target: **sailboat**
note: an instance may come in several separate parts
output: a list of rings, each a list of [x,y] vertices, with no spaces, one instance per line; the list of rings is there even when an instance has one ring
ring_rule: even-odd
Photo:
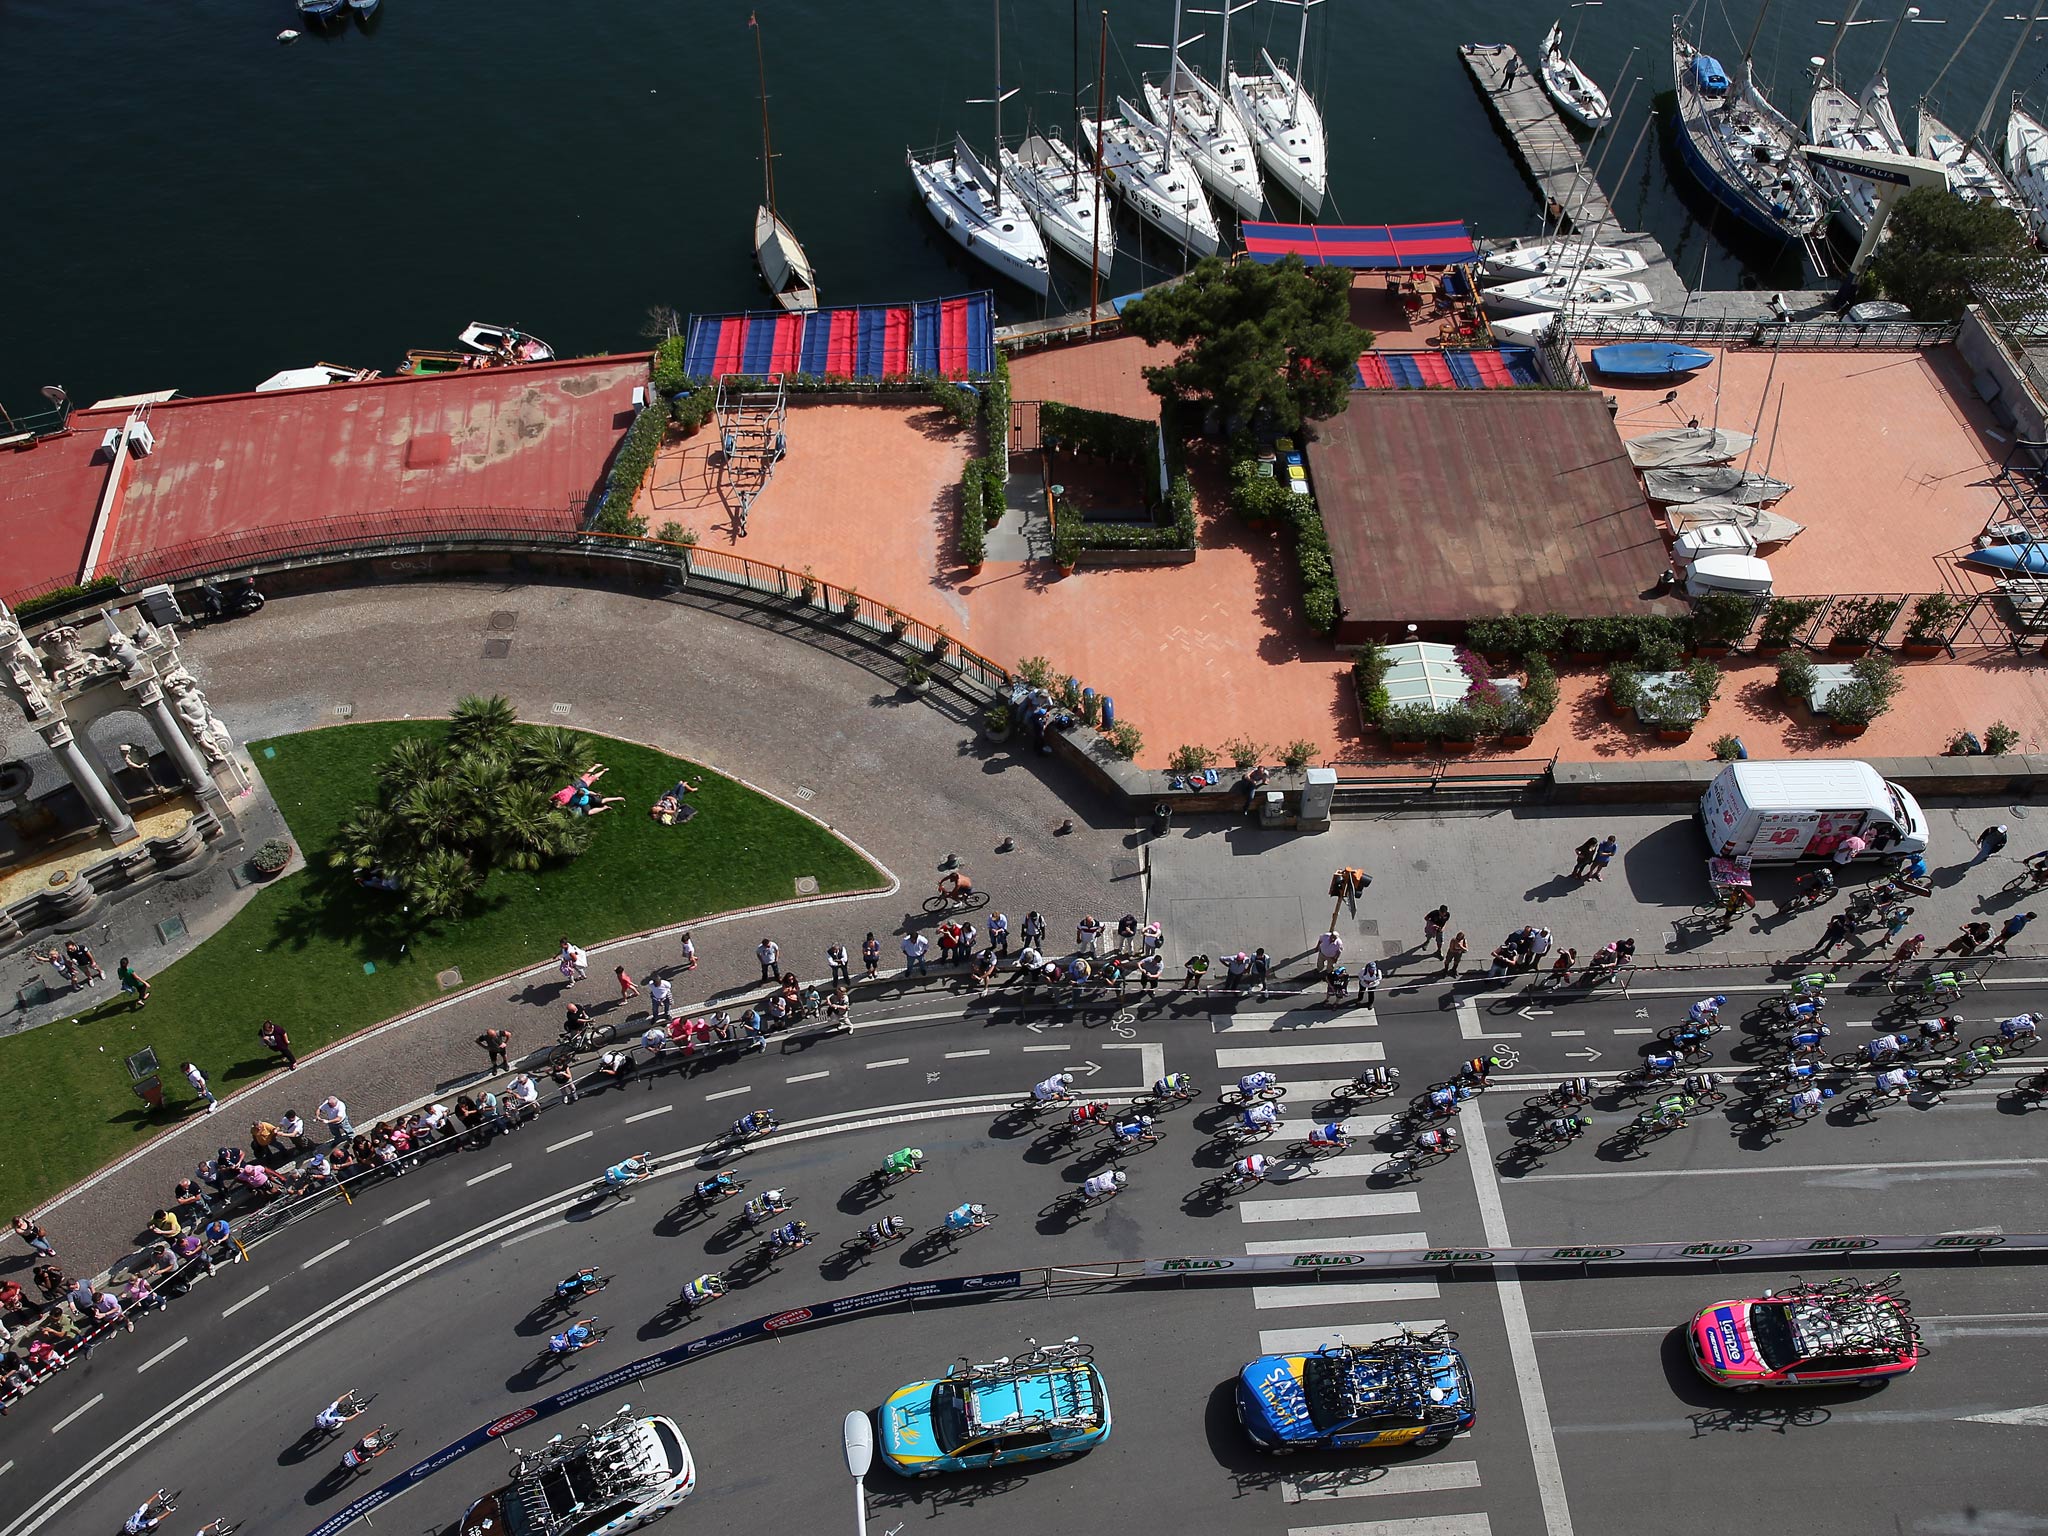
[[[1021,199],[1006,200],[1001,176],[990,172],[957,133],[951,157],[938,152],[925,161],[906,149],[906,162],[928,211],[953,240],[989,266],[1041,296],[1049,293],[1050,279],[1045,246],[1037,228],[1023,208]],[[1001,104],[1007,98],[1001,87],[1000,30],[1000,0],[995,0],[996,28],[995,137],[1001,143]]]
[[[1800,131],[1770,103],[1755,83],[1746,47],[1740,86],[1732,86],[1719,61],[1703,53],[1683,36],[1682,20],[1672,30],[1673,71],[1680,119],[1677,140],[1681,157],[1706,191],[1753,230],[1782,241],[1812,236],[1826,218],[1825,198],[1797,149]],[[1760,29],[1768,2],[1757,18]]]
[[[748,23],[755,33],[762,118],[764,201],[757,209],[754,222],[754,247],[758,268],[781,308],[791,311],[809,311],[818,308],[818,292],[813,268],[799,241],[777,213],[772,167],[774,157],[770,139],[764,60],[759,23],[752,15]]]
[[[1540,76],[1546,91],[1561,110],[1587,129],[1596,131],[1612,121],[1612,113],[1606,95],[1593,80],[1567,53],[1562,38],[1561,21],[1556,21],[1545,37],[1540,52]]]
[[[2043,0],[2037,0],[2019,35],[1969,138],[1960,138],[1931,111],[1924,97],[1918,108],[1917,137],[1920,156],[1937,161],[1949,169],[1951,189],[1970,200],[1993,202],[2012,211],[2024,221],[2031,217],[2026,203],[2005,176],[1985,143],[1985,134],[2021,52],[2042,15]]]
[[[2024,110],[2021,96],[2015,92],[2007,124],[2005,144],[2005,169],[2014,187],[2027,203],[2031,228],[2036,239],[2048,243],[2048,128]]]
[[[1835,58],[1861,4],[1858,0],[1846,9],[1827,57],[1813,59],[1815,86],[1808,113],[1808,136],[1815,145],[1847,151],[1912,155],[1893,112],[1885,66],[1901,25],[1918,18],[1918,7],[1906,7],[1895,20],[1875,71],[1860,98],[1851,94],[1834,72]],[[1833,197],[1833,214],[1851,237],[1861,242],[1877,212],[1876,186],[1867,178],[1820,166],[1815,172],[1822,185]]]
[[[1201,181],[1244,218],[1255,218],[1264,207],[1263,188],[1248,131],[1222,93],[1181,58],[1180,3],[1176,0],[1170,63],[1164,87],[1148,80],[1142,91],[1153,122],[1181,137]],[[1219,79],[1227,80],[1229,19],[1233,11],[1247,8],[1251,0],[1233,7],[1228,0],[1222,0],[1222,55]],[[1188,43],[1202,40],[1199,34]]]
[[[1076,130],[1076,144],[1070,145],[1055,132],[1030,133],[1015,151],[998,143],[999,173],[1017,193],[1047,242],[1098,274],[1108,271],[1115,259],[1115,220],[1103,216],[1104,189]],[[1106,68],[1107,14],[1102,21],[1103,36],[1102,53]],[[1080,120],[1077,61],[1076,124]]]
[[[1081,129],[1104,167],[1111,189],[1142,218],[1197,256],[1215,255],[1221,247],[1220,231],[1197,177],[1173,154],[1178,135],[1169,134],[1125,98],[1118,97],[1118,119],[1084,118]]]
[[[1309,9],[1323,0],[1285,0],[1301,8],[1301,31],[1291,73],[1262,48],[1263,74],[1241,75],[1226,68],[1226,80],[1231,100],[1251,136],[1267,173],[1310,212],[1319,212],[1327,187],[1327,142],[1319,108],[1302,82]]]

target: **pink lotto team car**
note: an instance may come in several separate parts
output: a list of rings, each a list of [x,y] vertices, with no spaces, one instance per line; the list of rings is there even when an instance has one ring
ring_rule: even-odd
[[[1875,1282],[1839,1281],[1791,1286],[1754,1299],[1722,1301],[1701,1311],[1688,1326],[1688,1343],[1695,1366],[1708,1381],[1738,1391],[1809,1385],[1878,1385],[1911,1371],[1923,1355],[1922,1343],[1907,1300],[1894,1292],[1900,1277],[1895,1274]]]

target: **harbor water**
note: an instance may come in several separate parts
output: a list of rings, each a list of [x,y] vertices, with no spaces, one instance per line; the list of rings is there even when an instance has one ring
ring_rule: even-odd
[[[472,318],[525,327],[567,354],[640,348],[650,306],[709,312],[768,304],[751,262],[751,217],[762,188],[753,35],[741,0],[617,0],[594,6],[535,0],[386,0],[373,18],[315,30],[284,0],[8,0],[0,21],[0,121],[7,126],[6,210],[0,218],[0,406],[38,408],[37,387],[60,382],[78,399],[166,388],[196,393],[246,389],[276,369],[322,361],[390,369],[409,347],[447,347]],[[1640,76],[1602,175],[1621,220],[1656,234],[1690,284],[1719,287],[1811,284],[1795,254],[1757,248],[1689,182],[1670,144],[1669,0],[1613,0],[1580,9],[1507,0],[1426,6],[1331,0],[1312,11],[1306,75],[1330,129],[1328,222],[1468,221],[1484,236],[1534,230],[1540,206],[1458,61],[1459,41],[1511,41],[1530,59],[1555,13],[1579,28],[1575,56],[1619,99]],[[991,7],[980,0],[757,0],[769,76],[779,208],[811,253],[827,304],[891,300],[993,286],[1005,321],[1087,305],[1087,272],[1055,253],[1050,300],[999,283],[942,237],[913,197],[904,148],[991,137],[992,45]],[[1009,0],[1002,9],[1005,134],[1072,119],[1076,24],[1072,0]],[[1756,67],[1781,107],[1803,119],[1807,57],[1827,51],[1836,0],[1779,0],[1761,30]],[[1902,121],[1976,15],[1976,5],[1923,0],[1947,25],[1906,27],[1889,65]],[[1170,0],[1112,0],[1109,87],[1138,99],[1137,75],[1162,68]],[[1942,82],[1936,102],[1961,132],[1974,125],[2019,24],[1993,15]],[[1233,19],[1232,57],[1253,68],[1261,45],[1292,55],[1298,12],[1262,2]],[[1107,297],[1180,268],[1166,242],[1126,221]],[[1894,12],[1880,3],[1844,47],[1841,73],[1860,89]],[[1733,67],[1756,12],[1712,4],[1705,43]],[[1217,19],[1190,15],[1188,61],[1214,76]],[[1092,98],[1099,5],[1080,7],[1080,74]],[[2048,49],[2032,43],[2011,85],[2038,88]]]

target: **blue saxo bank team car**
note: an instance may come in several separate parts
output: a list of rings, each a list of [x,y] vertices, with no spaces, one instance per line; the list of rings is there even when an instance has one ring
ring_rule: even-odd
[[[893,1392],[880,1409],[879,1453],[893,1470],[916,1478],[1031,1461],[1068,1459],[1100,1444],[1111,1432],[1111,1413],[1104,1383],[1091,1361],[1092,1350],[1075,1338],[1057,1345],[1033,1346],[1020,1356],[977,1365],[962,1359],[943,1378],[913,1382]]]
[[[1240,1425],[1256,1447],[1279,1454],[1307,1448],[1436,1448],[1472,1426],[1476,1417],[1474,1392],[1464,1357],[1452,1344],[1456,1334],[1442,1329],[1427,1335],[1410,1332],[1362,1347],[1333,1343],[1308,1354],[1260,1356],[1238,1374],[1234,1396]]]

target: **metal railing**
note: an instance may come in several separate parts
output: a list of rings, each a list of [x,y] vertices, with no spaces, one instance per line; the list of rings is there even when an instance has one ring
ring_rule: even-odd
[[[1906,351],[1954,342],[1959,328],[1956,322],[1879,321],[1855,322],[1840,320],[1787,322],[1756,318],[1649,314],[1630,316],[1585,316],[1574,319],[1572,331],[1576,339],[1645,338],[1781,349]]]

